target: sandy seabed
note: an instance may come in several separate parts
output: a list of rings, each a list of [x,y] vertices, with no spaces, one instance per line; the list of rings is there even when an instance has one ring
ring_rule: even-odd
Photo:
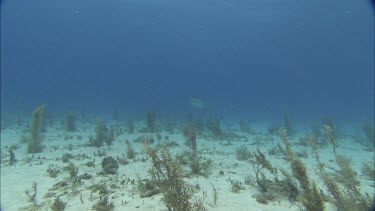
[[[164,141],[166,136],[172,141],[178,142],[179,146],[169,148],[173,156],[190,149],[185,144],[185,136],[176,128],[173,134],[166,132],[160,132],[162,139],[158,141],[155,134],[147,133],[122,134],[110,147],[104,146],[99,148],[87,146],[89,136],[94,134],[95,124],[80,124],[76,132],[64,132],[63,128],[51,127],[44,135],[44,152],[32,155],[26,153],[26,144],[20,144],[22,132],[26,128],[16,127],[7,128],[1,131],[1,203],[2,211],[29,210],[51,210],[51,206],[58,195],[63,202],[67,202],[65,210],[91,210],[92,206],[99,201],[99,194],[88,188],[94,184],[106,184],[109,194],[109,202],[113,202],[116,210],[148,210],[152,211],[167,210],[163,202],[163,197],[161,193],[148,197],[141,198],[137,186],[137,180],[150,178],[148,171],[151,167],[151,159],[146,155],[143,143],[133,141],[144,134],[155,138],[154,146]],[[257,187],[245,183],[245,175],[255,175],[250,162],[237,160],[236,149],[244,146],[253,152],[258,148],[266,154],[268,160],[277,168],[283,168],[290,171],[290,164],[280,155],[268,155],[268,151],[275,147],[278,143],[282,144],[280,137],[276,135],[269,135],[266,128],[253,126],[253,133],[245,133],[234,130],[232,131],[243,138],[237,141],[213,140],[207,140],[204,135],[197,135],[197,146],[199,154],[202,158],[213,160],[209,176],[191,175],[183,180],[193,187],[197,187],[191,200],[201,200],[208,210],[231,210],[274,211],[301,210],[301,203],[291,203],[287,198],[275,200],[265,204],[258,203],[255,197],[259,192]],[[344,136],[338,140],[337,153],[348,156],[351,160],[352,168],[358,173],[358,177],[361,183],[361,191],[374,195],[374,181],[368,180],[361,172],[361,166],[363,162],[374,162],[374,152],[366,150],[359,144],[354,142],[352,138]],[[128,159],[128,164],[120,165],[116,175],[103,175],[101,163],[104,156],[98,156],[98,150],[106,151],[107,155],[116,158],[126,156],[126,145],[125,140],[129,140],[134,148],[136,155],[135,159]],[[318,187],[326,191],[324,184],[316,173],[317,162],[310,148],[298,145],[298,138],[307,134],[302,130],[290,141],[294,151],[299,152],[306,151],[307,157],[301,158],[308,170],[310,178],[316,182]],[[70,153],[73,157],[69,161],[79,168],[78,175],[86,173],[93,175],[91,179],[83,180],[73,191],[70,185],[53,190],[55,184],[71,179],[69,173],[61,169],[69,164],[65,163],[61,159],[64,153]],[[337,168],[331,146],[328,146],[319,151],[321,161],[329,166]],[[25,193],[26,189],[31,191],[33,182],[37,182],[37,191],[36,200],[38,208],[34,207]],[[56,178],[51,178],[46,170],[51,166],[61,170]],[[240,182],[244,189],[236,193],[231,190],[233,181]],[[9,165],[9,149],[11,145],[17,161],[13,165]],[[215,206],[212,193],[213,188],[217,189],[218,199]],[[336,210],[333,204],[325,203],[327,210]],[[189,166],[183,166],[183,171],[189,174],[190,170]],[[94,161],[95,165],[91,168],[85,164],[90,161]],[[137,128],[143,127],[139,124]]]

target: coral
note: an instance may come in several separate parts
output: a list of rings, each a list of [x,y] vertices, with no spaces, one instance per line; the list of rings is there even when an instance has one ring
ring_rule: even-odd
[[[75,132],[77,128],[76,129],[75,119],[76,121],[76,116],[74,112],[68,112],[65,117],[65,130],[68,132]]]
[[[42,151],[44,147],[42,144],[43,138],[41,133],[42,131],[42,121],[45,105],[40,105],[42,106],[39,106],[33,111],[32,116],[31,133],[27,143],[27,153],[37,153],[42,152]]]
[[[107,156],[109,157],[105,157],[102,161],[102,165],[103,171],[105,174],[116,174],[119,167],[118,162],[111,156]]]

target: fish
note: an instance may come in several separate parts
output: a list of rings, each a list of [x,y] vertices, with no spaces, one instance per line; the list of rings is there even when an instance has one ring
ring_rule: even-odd
[[[198,109],[205,109],[206,107],[206,105],[202,99],[198,97],[191,97],[190,100],[190,106],[191,106]]]

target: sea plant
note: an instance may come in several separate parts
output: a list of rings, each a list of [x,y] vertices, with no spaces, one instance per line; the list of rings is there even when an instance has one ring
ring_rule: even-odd
[[[293,126],[291,118],[289,113],[287,112],[285,112],[284,115],[284,126],[287,132],[288,137],[289,136],[293,136],[296,132]]]
[[[66,204],[68,203],[65,203],[61,200],[59,196],[57,196],[54,201],[52,205],[51,206],[51,210],[54,211],[61,211],[65,210]]]
[[[91,136],[89,138],[89,146],[99,147],[103,146],[104,142],[108,146],[112,145],[115,140],[121,135],[123,134],[123,130],[119,127],[111,126],[113,127],[108,128],[105,123],[104,121],[99,118],[96,121],[95,133],[95,137]]]
[[[287,160],[290,164],[292,170],[292,174],[297,180],[302,190],[302,192],[299,197],[299,201],[303,204],[307,211],[325,210],[324,202],[322,196],[318,190],[314,181],[311,181],[308,175],[307,170],[302,161],[296,156],[291,147],[287,136],[287,132],[285,128],[281,128],[279,131],[280,136],[284,144],[285,148],[283,151],[285,155]]]
[[[68,132],[75,132],[77,128],[76,127],[76,122],[75,124],[76,118],[76,116],[74,112],[68,112],[65,116],[65,130]]]
[[[370,121],[366,120],[365,120],[362,125],[362,129],[364,133],[366,136],[367,140],[370,145],[370,146],[374,147],[375,142],[374,137],[375,139],[374,127],[375,126],[371,125]]]
[[[267,160],[265,155],[257,148],[257,151],[253,153],[255,159],[250,160],[251,163],[254,171],[255,175],[256,182],[261,191],[265,191],[266,189],[264,186],[264,179],[262,179],[258,176],[261,174],[263,175],[262,170],[265,169],[266,169],[274,175],[276,175],[275,170],[272,166],[270,162]]]
[[[189,154],[189,166],[193,174],[208,177],[211,173],[212,164],[212,160],[210,159],[206,159],[208,160],[203,159],[199,156],[195,156],[194,154]]]
[[[70,164],[66,167],[65,167],[68,172],[69,172],[70,178],[72,178],[72,179],[76,177],[77,177],[79,169],[79,168],[74,165],[74,163],[68,163]]]
[[[221,137],[223,136],[223,132],[220,125],[220,121],[215,117],[213,117],[209,119],[207,125],[208,128],[212,133],[215,137]]]
[[[148,132],[152,133],[156,132],[156,117],[155,112],[151,111],[149,111],[147,112],[146,121]]]
[[[37,194],[37,182],[33,182],[32,185],[32,190],[29,190],[29,189],[25,191],[25,193],[28,199],[28,201],[32,203],[34,207],[38,207],[37,198],[36,200]]]
[[[241,182],[233,180],[230,180],[231,186],[230,191],[234,193],[238,193],[242,190],[245,190],[245,188]]]
[[[13,165],[17,160],[16,161],[15,155],[13,151],[13,150],[10,149],[9,152],[9,165]]]
[[[161,191],[157,184],[157,181],[153,179],[150,180],[148,179],[143,180],[143,182],[139,177],[137,184],[137,188],[139,192],[141,198],[150,197],[157,194]]]
[[[134,149],[131,144],[129,140],[126,140],[125,142],[127,147],[127,151],[126,155],[127,153],[127,158],[129,159],[133,159],[135,158],[135,154],[136,154]]]
[[[190,147],[192,151],[193,154],[197,154],[197,145],[196,140],[197,136],[195,127],[190,123],[184,123],[181,128],[181,130],[183,133],[186,139],[186,145]]]
[[[246,147],[244,146],[239,147],[241,148],[236,149],[236,156],[237,160],[247,161],[252,159],[254,156],[250,150]]]
[[[42,121],[45,105],[40,105],[42,106],[39,106],[33,111],[32,116],[32,121],[30,133],[30,137],[28,138],[27,147],[27,153],[37,153],[42,152],[44,147],[42,144],[43,140],[42,131]]]
[[[127,123],[128,132],[129,134],[133,134],[134,132],[134,128],[135,128],[134,124],[134,120],[130,119],[129,119]]]
[[[60,169],[54,166],[50,165],[48,169],[47,170],[48,175],[49,173],[49,177],[54,178],[56,178],[60,172]]]
[[[252,131],[252,130],[249,124],[248,123],[248,122],[241,120],[239,123],[240,131],[244,133],[251,133]]]
[[[161,158],[158,154],[155,149],[150,146],[147,141],[143,141],[145,148],[148,155],[152,160],[152,167],[151,172],[152,176],[156,181],[162,192],[164,196],[164,203],[168,209],[170,211],[174,210],[179,211],[190,211],[193,207],[189,200],[191,197],[188,186],[182,178],[181,168],[177,159],[173,159],[170,154],[168,149],[165,145],[161,151]]]
[[[94,204],[91,209],[91,210],[100,211],[112,211],[115,207],[113,203],[114,202],[109,202],[108,198],[108,194],[100,194],[100,196],[99,201]]]
[[[363,162],[362,164],[361,171],[364,176],[369,180],[375,181],[375,176],[374,161],[370,162]]]
[[[373,197],[368,194],[361,194],[359,187],[360,183],[354,170],[352,169],[348,158],[345,157],[336,153],[335,140],[333,136],[333,132],[329,125],[325,126],[325,130],[329,138],[332,145],[336,163],[339,165],[339,170],[335,174],[331,174],[326,171],[323,164],[320,164],[320,175],[332,196],[334,200],[334,203],[338,210],[343,211],[357,210],[362,211],[369,210],[374,201]]]
[[[96,121],[95,132],[95,137],[91,136],[90,136],[89,140],[89,144],[90,146],[101,147],[103,144],[105,139],[105,135],[107,128],[104,122],[99,117]]]
[[[111,146],[116,139],[121,135],[124,133],[124,132],[121,127],[111,126],[110,128],[106,128],[105,133],[105,137],[104,142],[105,142],[107,146]]]

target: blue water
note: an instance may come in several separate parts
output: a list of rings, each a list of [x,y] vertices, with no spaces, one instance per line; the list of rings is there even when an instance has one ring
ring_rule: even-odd
[[[142,115],[148,110],[154,110],[161,115],[183,115],[190,110],[189,99],[193,96],[198,96],[205,102],[210,113],[224,118],[273,119],[282,118],[282,112],[287,111],[293,115],[294,119],[303,121],[327,115],[340,119],[358,122],[363,119],[372,119],[374,114],[374,12],[368,1],[336,0],[315,1],[311,0],[191,0],[187,1],[175,0],[148,1],[144,0],[115,0],[109,1],[87,0],[40,0],[34,1],[6,0],[1,2],[1,104],[2,116],[10,118],[19,111],[28,116],[37,105],[46,104],[51,112],[62,113],[73,110],[85,109],[97,115],[110,114],[115,107],[125,114]]]

